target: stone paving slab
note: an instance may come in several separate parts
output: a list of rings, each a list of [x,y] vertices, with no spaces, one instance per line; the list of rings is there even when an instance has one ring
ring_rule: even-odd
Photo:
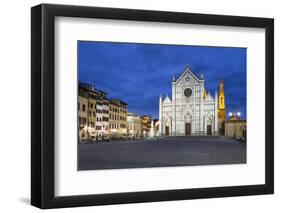
[[[165,167],[174,166],[216,165],[221,164],[241,164],[246,163],[246,143],[219,136],[194,136],[190,137],[169,137],[154,139],[123,141],[105,142],[85,144],[78,144],[78,170],[116,169],[133,168]]]

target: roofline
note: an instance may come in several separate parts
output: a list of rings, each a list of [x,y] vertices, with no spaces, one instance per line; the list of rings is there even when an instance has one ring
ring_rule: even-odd
[[[226,120],[225,123],[245,123],[248,121],[244,120]]]
[[[116,105],[118,104],[116,103],[113,102],[116,101],[120,102],[120,104],[127,106],[129,105],[125,102],[119,99],[111,99],[109,100],[111,104]]]
[[[205,81],[200,79],[192,72],[192,71],[190,67],[185,67],[184,70],[180,76],[176,81],[173,81],[173,83],[178,83],[183,77],[187,72],[192,75],[193,79],[194,78],[199,82]]]
[[[102,90],[97,90],[97,91],[106,95],[108,95],[108,93]]]

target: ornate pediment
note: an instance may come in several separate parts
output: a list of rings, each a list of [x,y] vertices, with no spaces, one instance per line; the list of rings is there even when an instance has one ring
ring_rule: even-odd
[[[205,97],[205,101],[214,101],[214,99],[209,92]]]
[[[198,83],[191,75],[187,73],[178,83],[178,84],[183,85],[189,85]]]
[[[167,95],[164,100],[163,103],[164,104],[171,104],[172,102],[168,95]]]
[[[199,83],[200,79],[193,73],[189,67],[187,67],[181,75],[175,82],[175,84],[192,84]]]

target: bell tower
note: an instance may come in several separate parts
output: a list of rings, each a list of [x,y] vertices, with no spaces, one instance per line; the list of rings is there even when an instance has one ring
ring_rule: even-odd
[[[224,84],[223,80],[220,80],[220,87],[218,99],[218,121],[219,133],[220,135],[224,135],[225,133],[225,126],[226,114],[225,99],[224,88]]]
[[[218,110],[219,114],[218,118],[221,120],[225,120],[226,118],[226,114],[225,101],[224,88],[224,84],[223,80],[220,80],[220,87],[219,94],[218,103],[219,101],[218,106]]]

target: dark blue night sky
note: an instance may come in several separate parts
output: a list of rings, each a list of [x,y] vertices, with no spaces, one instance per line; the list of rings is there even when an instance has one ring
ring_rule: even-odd
[[[218,90],[219,80],[224,79],[227,113],[240,111],[242,114],[242,118],[246,118],[246,48],[234,48],[214,47],[192,46],[137,44],[118,43],[106,42],[78,41],[78,75],[79,81],[85,82],[93,84],[96,88],[107,92],[110,98],[118,98],[128,103],[129,111],[142,115],[148,115],[158,119],[159,99],[160,93],[165,97],[167,93],[171,98],[171,84],[173,76],[179,77],[188,63],[192,70],[198,77],[200,72],[204,73],[206,90],[210,91],[213,97],[216,89]]]

